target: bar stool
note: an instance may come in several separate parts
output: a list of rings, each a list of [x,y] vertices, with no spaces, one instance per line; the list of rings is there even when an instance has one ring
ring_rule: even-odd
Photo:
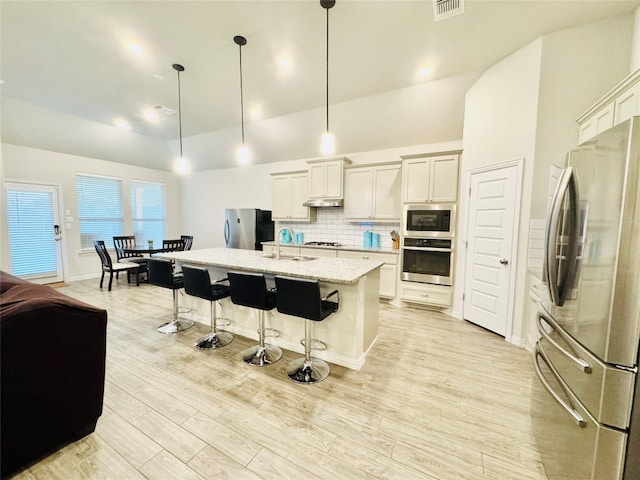
[[[178,290],[184,287],[184,282],[182,274],[174,274],[172,262],[168,260],[164,260],[153,258],[149,258],[148,263],[149,283],[161,287],[173,290],[173,321],[165,323],[158,327],[159,332],[167,334],[174,333],[188,329],[194,324],[189,320],[178,320]]]
[[[232,342],[233,338],[232,334],[222,331],[217,331],[216,325],[217,315],[216,305],[219,300],[230,296],[230,290],[229,286],[219,283],[229,280],[226,278],[213,283],[210,279],[209,271],[205,268],[188,265],[182,265],[182,271],[184,278],[184,286],[186,294],[210,301],[211,329],[211,333],[207,335],[197,342],[195,346],[200,349],[214,349],[223,347]]]
[[[253,366],[264,366],[274,363],[280,359],[282,355],[282,351],[279,347],[270,345],[265,345],[265,332],[264,321],[265,311],[273,310],[276,306],[276,293],[267,289],[265,278],[263,274],[243,272],[228,272],[228,277],[230,284],[230,293],[231,299],[234,304],[257,309],[259,325],[258,331],[259,335],[259,344],[247,349],[242,352],[243,361]]]
[[[305,318],[305,356],[292,361],[287,366],[287,373],[291,380],[297,383],[304,384],[318,383],[329,376],[330,366],[322,360],[311,357],[311,345],[312,341],[311,330],[312,322],[321,321],[339,309],[339,290],[331,291],[325,298],[321,297],[319,281],[305,279],[276,276],[275,280],[277,291],[277,308],[280,313]],[[337,302],[327,300],[333,296],[337,296]]]

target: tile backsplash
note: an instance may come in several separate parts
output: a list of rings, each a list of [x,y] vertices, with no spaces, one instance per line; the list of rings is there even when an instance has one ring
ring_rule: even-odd
[[[400,223],[377,223],[365,222],[351,223],[344,219],[344,208],[318,208],[317,213],[317,222],[298,222],[276,221],[276,231],[282,227],[290,227],[294,233],[299,232],[304,233],[304,242],[319,241],[339,242],[344,245],[353,246],[363,246],[363,235],[365,231],[369,231],[380,234],[380,249],[392,249],[392,240],[390,234],[392,230],[400,232]]]
[[[545,229],[546,223],[545,219],[532,219],[530,222],[529,237],[528,268],[538,269],[542,269],[543,263]]]

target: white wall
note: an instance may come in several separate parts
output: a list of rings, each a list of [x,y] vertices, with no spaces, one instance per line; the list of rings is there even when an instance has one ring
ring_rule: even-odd
[[[640,7],[635,11],[634,20],[634,33],[632,43],[632,51],[630,65],[630,72],[637,70],[640,66]]]
[[[77,220],[77,205],[75,187],[75,176],[77,172],[116,177],[123,179],[123,197],[129,199],[129,180],[144,180],[166,184],[167,220],[167,238],[179,237],[183,233],[180,216],[181,200],[180,182],[177,176],[168,172],[77,156],[2,143],[2,156],[4,168],[4,180],[41,183],[55,185],[59,187],[63,219],[67,209],[74,219],[71,229],[63,228],[63,262],[65,270],[65,280],[71,281],[100,275],[100,263],[95,251],[81,252],[79,226]],[[2,250],[0,260],[0,269],[11,272],[6,223],[3,217],[1,238]],[[130,202],[125,201],[124,219],[126,228],[132,228]]]

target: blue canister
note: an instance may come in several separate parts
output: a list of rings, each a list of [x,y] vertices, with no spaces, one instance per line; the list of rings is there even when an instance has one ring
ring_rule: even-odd
[[[288,230],[282,230],[281,232],[280,243],[291,243],[292,239],[290,234]]]
[[[364,248],[371,248],[372,246],[372,232],[368,231],[365,231],[363,235],[363,244]]]
[[[372,237],[371,246],[372,248],[376,249],[380,248],[380,234],[374,233],[372,233]]]
[[[298,245],[303,245],[304,243],[304,233],[302,232],[299,232],[295,233],[295,244]]]

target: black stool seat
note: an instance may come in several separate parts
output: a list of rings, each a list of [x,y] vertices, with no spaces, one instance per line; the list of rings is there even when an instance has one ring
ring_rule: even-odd
[[[190,295],[201,298],[210,302],[211,321],[211,333],[199,340],[195,346],[200,349],[214,349],[223,347],[229,344],[233,340],[233,336],[229,332],[217,331],[216,322],[217,318],[216,307],[216,302],[222,299],[230,296],[230,287],[221,283],[229,279],[223,279],[215,283],[211,283],[209,271],[205,268],[187,265],[183,265],[182,270],[185,292]]]
[[[258,310],[259,330],[259,344],[242,352],[243,361],[253,366],[264,366],[275,362],[280,359],[282,355],[282,351],[279,347],[265,344],[264,311],[273,310],[276,306],[276,293],[267,289],[266,280],[263,274],[246,272],[228,272],[228,277],[231,291],[230,295],[231,299],[234,304],[252,308]]]
[[[316,280],[276,276],[275,280],[277,291],[277,308],[280,313],[299,317],[305,319],[305,357],[297,359],[289,363],[287,367],[287,373],[291,380],[297,383],[306,384],[315,383],[323,380],[329,375],[330,369],[329,365],[322,360],[311,357],[311,326],[313,321],[321,321],[339,309],[339,292],[335,290],[331,292],[325,298],[321,297],[320,283]],[[327,299],[335,296],[338,301],[331,301]]]
[[[182,275],[173,273],[173,266],[172,261],[154,258],[150,258],[147,263],[148,267],[148,279],[150,284],[173,290],[173,321],[165,323],[158,327],[158,331],[162,333],[175,333],[190,328],[194,323],[189,320],[178,320],[178,290],[184,288],[184,279]]]

